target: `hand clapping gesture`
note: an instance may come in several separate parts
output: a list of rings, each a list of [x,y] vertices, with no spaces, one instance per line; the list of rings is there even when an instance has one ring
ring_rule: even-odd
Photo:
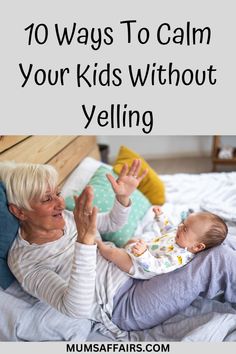
[[[148,171],[147,168],[139,177],[139,174],[141,166],[141,161],[136,159],[135,159],[132,164],[130,168],[128,168],[128,164],[124,164],[117,180],[110,174],[107,175],[108,180],[109,180],[116,195],[117,199],[122,205],[127,206],[128,206],[130,202],[129,198],[130,196],[135,190],[144,177],[147,175]]]
[[[74,213],[74,217],[78,233],[77,241],[81,243],[88,244],[94,244],[96,236],[96,230],[97,208],[92,205],[94,196],[92,188],[89,186],[87,186],[79,197],[74,195],[75,204]],[[130,168],[126,164],[123,166],[117,181],[113,176],[108,173],[107,177],[110,182],[115,193],[118,201],[124,206],[128,206],[130,202],[129,197],[137,187],[141,181],[146,175],[148,171],[146,169],[141,176],[138,176],[140,171],[141,164],[141,160],[134,160]]]
[[[98,212],[97,208],[92,206],[93,199],[94,197],[92,188],[89,186],[87,186],[79,197],[78,196],[74,196],[75,203],[75,207],[73,212],[78,234],[77,239],[78,242],[91,245],[91,244],[95,244],[95,241],[97,229],[96,225],[97,213]]]

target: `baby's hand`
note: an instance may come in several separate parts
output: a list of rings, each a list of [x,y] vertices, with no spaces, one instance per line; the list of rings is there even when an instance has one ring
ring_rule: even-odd
[[[99,239],[96,239],[95,241],[97,245],[97,246],[99,249],[102,248],[103,244],[103,241]]]
[[[147,246],[144,240],[138,240],[132,248],[131,251],[135,256],[139,256],[143,254],[147,249]]]
[[[161,207],[157,206],[154,206],[153,209],[153,211],[156,217],[157,216],[158,217],[159,216],[163,213]]]

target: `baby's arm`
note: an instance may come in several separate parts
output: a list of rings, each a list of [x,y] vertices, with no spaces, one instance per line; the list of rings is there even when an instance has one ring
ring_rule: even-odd
[[[124,249],[116,248],[106,244],[102,241],[100,240],[96,240],[97,245],[101,255],[107,260],[113,263],[124,272],[129,273],[130,270],[132,266],[132,261],[130,257],[126,252]]]
[[[155,215],[155,220],[157,223],[160,229],[161,234],[164,234],[170,230],[174,227],[170,222],[159,206],[154,206],[153,209],[153,211]]]
[[[136,240],[135,239],[135,243],[131,248],[131,253],[138,257],[139,256],[143,254],[147,249],[147,245],[144,240],[140,239]]]

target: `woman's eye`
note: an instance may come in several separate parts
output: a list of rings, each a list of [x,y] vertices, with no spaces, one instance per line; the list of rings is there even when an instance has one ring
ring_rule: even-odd
[[[59,197],[60,197],[62,192],[60,191],[55,194]]]
[[[52,197],[50,196],[45,197],[42,201],[43,203],[48,202],[52,200]]]

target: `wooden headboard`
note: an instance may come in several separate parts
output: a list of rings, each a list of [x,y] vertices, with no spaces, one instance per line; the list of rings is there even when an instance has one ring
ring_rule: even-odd
[[[95,136],[0,136],[0,161],[5,160],[19,162],[44,163],[48,163],[54,166],[59,173],[59,184],[62,185],[65,180],[69,175],[79,164],[81,160],[87,156],[93,157],[100,160],[100,155]]]

